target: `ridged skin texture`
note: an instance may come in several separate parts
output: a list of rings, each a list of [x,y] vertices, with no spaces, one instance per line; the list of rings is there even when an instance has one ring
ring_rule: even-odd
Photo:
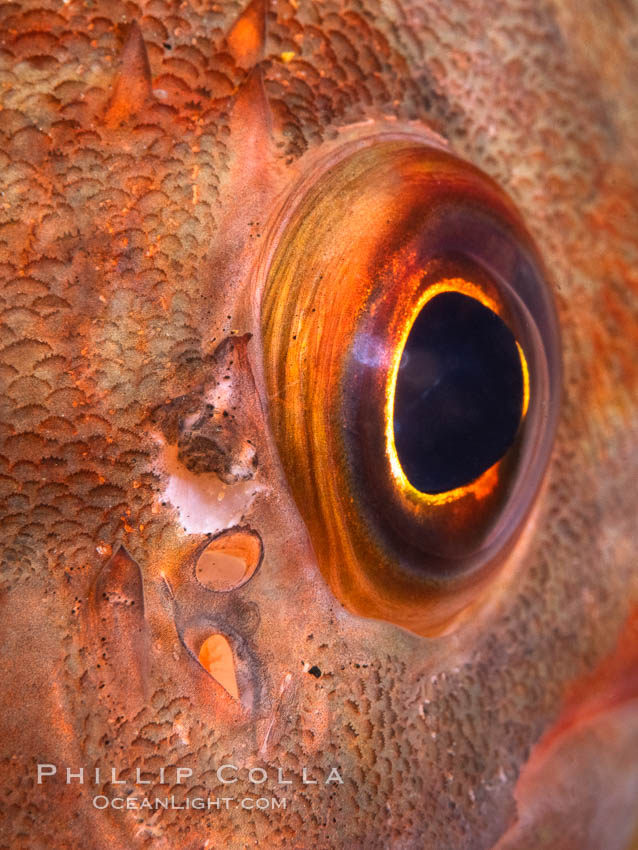
[[[637,702],[626,702],[566,741],[547,771],[553,815],[517,781],[538,741],[560,716],[572,683],[606,661],[638,599],[635,547],[638,371],[635,362],[638,279],[637,10],[630,1],[563,3],[548,0],[273,3],[267,13],[264,43],[226,38],[244,8],[235,2],[23,2],[0,5],[0,259],[3,284],[0,305],[2,584],[1,832],[2,848],[366,848],[512,848],[622,849],[630,839],[638,796],[636,766],[625,756],[638,746]],[[564,406],[550,471],[529,526],[481,611],[447,636],[428,639],[345,612],[323,583],[270,435],[260,353],[257,269],[271,224],[295,183],[343,139],[420,126],[436,131],[460,155],[492,176],[515,201],[546,262],[562,322],[564,356]],[[230,594],[215,594],[196,584],[195,561],[209,534],[237,524],[255,529],[264,543],[264,560],[252,581]],[[287,796],[285,811],[97,811],[91,797],[125,793],[107,781],[112,765],[127,779],[138,767],[151,784],[133,790],[137,796]],[[189,417],[226,404],[232,423],[220,449],[228,484],[178,453],[179,436],[157,418],[184,399]],[[192,649],[205,631],[227,634],[235,651],[240,704],[199,666]],[[223,762],[268,769],[264,786],[221,786],[214,770]],[[65,766],[107,769],[97,786],[63,782]],[[161,766],[192,767],[191,784],[159,786]],[[246,356],[226,357],[217,345],[237,334]],[[56,763],[61,775],[38,786],[36,764]],[[570,781],[558,781],[566,752],[577,769]],[[345,783],[323,785],[331,766],[338,766]],[[186,490],[201,498],[201,508],[183,508]],[[279,766],[294,785],[275,786]],[[319,784],[302,785],[304,765]]]

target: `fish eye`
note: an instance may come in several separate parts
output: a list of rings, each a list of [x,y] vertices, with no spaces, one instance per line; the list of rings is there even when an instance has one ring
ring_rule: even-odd
[[[407,139],[375,142],[346,155],[301,192],[277,239],[268,269],[262,312],[265,366],[272,426],[288,481],[308,528],[322,573],[341,604],[359,615],[386,620],[421,634],[434,634],[448,628],[482,599],[525,524],[545,471],[552,445],[560,397],[560,340],[552,294],[540,255],[514,205],[491,178],[444,150]]]

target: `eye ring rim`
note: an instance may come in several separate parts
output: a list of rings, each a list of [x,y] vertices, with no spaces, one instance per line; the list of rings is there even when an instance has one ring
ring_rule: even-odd
[[[390,563],[375,543],[370,545],[349,527],[347,543],[337,539],[350,522],[351,508],[346,501],[354,501],[349,487],[345,487],[341,515],[325,514],[310,492],[298,486],[305,458],[297,457],[299,469],[293,470],[287,459],[288,447],[280,441],[281,412],[286,402],[286,370],[276,369],[268,374],[270,397],[268,405],[279,454],[295,499],[304,519],[316,552],[319,567],[335,595],[348,609],[363,616],[386,620],[420,634],[436,634],[458,617],[463,609],[478,603],[495,570],[505,563],[526,525],[521,521],[505,539],[472,569],[446,571],[440,559],[432,558],[432,572],[416,574],[406,563]],[[370,148],[383,149],[390,158],[401,151],[423,156],[446,157],[464,172],[456,187],[469,192],[473,180],[480,182],[489,196],[503,209],[505,218],[514,222],[519,236],[539,272],[530,285],[537,286],[540,279],[549,325],[553,324],[553,349],[547,354],[554,357],[552,375],[554,404],[544,415],[549,448],[538,475],[538,482],[522,514],[523,518],[532,512],[548,463],[560,406],[562,365],[559,327],[551,284],[539,254],[515,207],[494,181],[470,164],[458,159],[450,151],[420,139],[369,140],[348,157],[344,156],[331,171],[349,167],[353,160]],[[283,254],[278,244],[266,273],[265,308],[262,312],[262,336],[265,341],[264,364],[278,346],[269,335],[277,322],[273,307],[274,292],[281,288],[277,279],[277,268]],[[313,186],[306,196],[299,198],[282,235],[289,243],[310,202],[322,204],[321,186]],[[348,430],[339,414],[323,424],[330,440],[334,439],[335,430]],[[371,574],[360,571],[348,574],[348,566],[357,563],[356,549],[360,565],[366,562],[373,565]],[[397,589],[391,602],[383,595],[383,583],[391,580]],[[344,442],[335,443],[333,457],[344,457]],[[341,380],[334,388],[335,398],[343,399],[344,389]],[[322,179],[326,179],[331,172],[324,172]],[[340,485],[345,484],[338,471]]]

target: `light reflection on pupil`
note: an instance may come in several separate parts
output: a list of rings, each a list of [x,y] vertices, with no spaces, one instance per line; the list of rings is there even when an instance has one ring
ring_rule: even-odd
[[[524,385],[521,362],[514,335],[499,316],[474,298],[457,292],[444,292],[429,300],[418,315],[407,338],[397,376],[394,405],[394,433],[397,455],[405,475],[412,486],[424,493],[437,494],[469,484],[503,457],[514,441],[522,415]]]

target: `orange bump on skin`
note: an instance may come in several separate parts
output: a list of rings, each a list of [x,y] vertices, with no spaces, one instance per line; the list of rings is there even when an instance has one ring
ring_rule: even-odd
[[[267,0],[253,0],[237,20],[228,34],[228,45],[233,56],[239,65],[248,68],[256,64],[263,56],[263,51],[266,35]]]
[[[273,119],[267,94],[265,89],[262,68],[257,68],[248,75],[239,88],[232,108],[231,127],[235,127],[236,134],[247,142],[246,146],[254,145],[254,150],[260,150],[272,132],[272,123]],[[241,161],[244,168],[250,164],[250,158],[244,156]],[[262,162],[258,157],[255,161],[261,168]]]
[[[220,592],[229,591],[242,586],[253,576],[261,562],[263,554],[263,547],[259,534],[249,529],[231,529],[216,537],[206,548],[199,557],[196,568],[196,576],[200,583],[209,589]]]
[[[224,211],[226,228],[229,240],[241,216],[240,210],[257,209],[260,197],[266,197],[272,189],[273,175],[277,172],[274,134],[277,130],[277,122],[272,110],[264,82],[263,67],[259,65],[248,73],[238,88],[230,110],[229,124],[234,140],[229,166],[229,185],[233,185],[233,194],[227,198]],[[239,233],[233,238],[241,238]]]
[[[113,127],[118,126],[141,109],[152,95],[152,90],[150,66],[145,44],[138,24],[133,20],[129,29],[126,40],[122,49],[120,70],[115,79],[112,96],[105,117],[106,126]]]
[[[203,643],[199,653],[199,660],[202,665],[219,684],[235,699],[239,700],[239,693],[236,678],[232,650],[227,639],[223,635],[213,634]]]

